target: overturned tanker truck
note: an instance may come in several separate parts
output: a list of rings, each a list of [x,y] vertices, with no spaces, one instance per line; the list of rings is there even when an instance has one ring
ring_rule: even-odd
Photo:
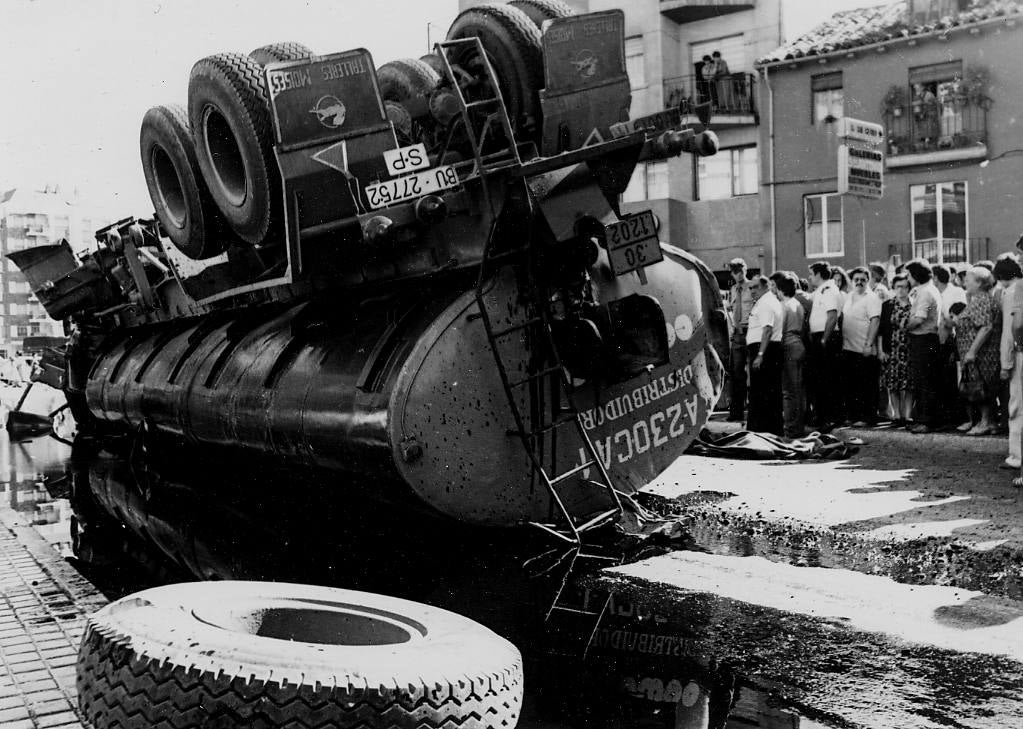
[[[718,289],[710,270],[675,242],[659,240],[659,218],[651,211],[623,214],[618,201],[638,163],[688,153],[715,153],[715,136],[673,109],[631,120],[622,11],[571,15],[557,3],[515,3],[466,9],[430,55],[375,66],[366,49],[319,56],[295,43],[273,44],[247,55],[224,53],[200,60],[191,71],[188,107],[155,107],[146,114],[141,133],[142,163],[156,212],[154,220],[125,219],[97,232],[97,249],[76,260],[66,243],[11,254],[52,316],[71,328],[64,386],[82,433],[100,440],[141,433],[174,447],[200,446],[210,453],[257,454],[337,474],[338,493],[366,495],[417,506],[468,524],[491,527],[531,523],[570,543],[621,515],[621,497],[648,483],[678,457],[703,426],[720,391],[728,336]]]

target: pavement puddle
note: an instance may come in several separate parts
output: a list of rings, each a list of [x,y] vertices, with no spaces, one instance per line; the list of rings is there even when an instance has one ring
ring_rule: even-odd
[[[929,521],[925,522],[916,522],[888,525],[859,533],[866,538],[911,540],[932,537],[953,536],[956,530],[987,523],[986,519],[964,519]],[[979,548],[979,545],[971,543],[974,549]],[[994,546],[1004,542],[1006,540],[999,540]]]
[[[899,583],[888,578],[835,568],[797,567],[757,557],[735,557],[692,552],[676,552],[607,570],[608,572],[674,587],[686,592],[705,593],[751,605],[838,623],[852,630],[883,634],[897,640],[959,652],[1004,656],[1023,663],[1023,605],[1002,600],[1000,609],[984,610],[984,593],[941,586],[918,586]]]

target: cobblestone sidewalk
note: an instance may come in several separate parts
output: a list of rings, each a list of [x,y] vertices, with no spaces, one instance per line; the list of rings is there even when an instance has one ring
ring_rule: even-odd
[[[7,729],[78,729],[82,726],[75,712],[75,662],[86,616],[106,603],[105,599],[69,565],[16,512],[0,509],[0,727]]]

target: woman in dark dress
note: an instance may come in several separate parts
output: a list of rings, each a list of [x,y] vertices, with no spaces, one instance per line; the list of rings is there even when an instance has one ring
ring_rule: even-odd
[[[882,383],[888,394],[889,410],[892,416],[894,425],[901,426],[907,424],[911,416],[913,405],[912,385],[909,375],[909,345],[906,327],[910,316],[909,283],[905,274],[899,274],[894,279],[892,285],[892,297],[883,303],[878,340],[880,344],[879,358],[882,363]]]
[[[990,292],[994,285],[994,278],[986,268],[974,267],[968,272],[966,278],[967,303],[964,310],[954,318],[956,344],[964,378],[978,378],[985,396],[981,402],[965,403],[968,408],[977,412],[971,414],[971,420],[959,426],[958,430],[969,435],[987,435],[994,431],[996,424],[993,418],[994,398],[997,393],[1000,366],[998,345],[999,337],[994,332],[999,331],[1000,312]]]

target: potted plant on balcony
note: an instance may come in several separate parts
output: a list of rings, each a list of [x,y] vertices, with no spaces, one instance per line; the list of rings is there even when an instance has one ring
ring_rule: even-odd
[[[961,86],[962,93],[969,103],[982,106],[989,101],[990,76],[988,68],[982,65],[971,65],[966,68]]]
[[[894,84],[890,86],[882,100],[882,113],[885,115],[890,115],[894,117],[901,117],[908,101],[908,94],[907,89],[903,86]]]

